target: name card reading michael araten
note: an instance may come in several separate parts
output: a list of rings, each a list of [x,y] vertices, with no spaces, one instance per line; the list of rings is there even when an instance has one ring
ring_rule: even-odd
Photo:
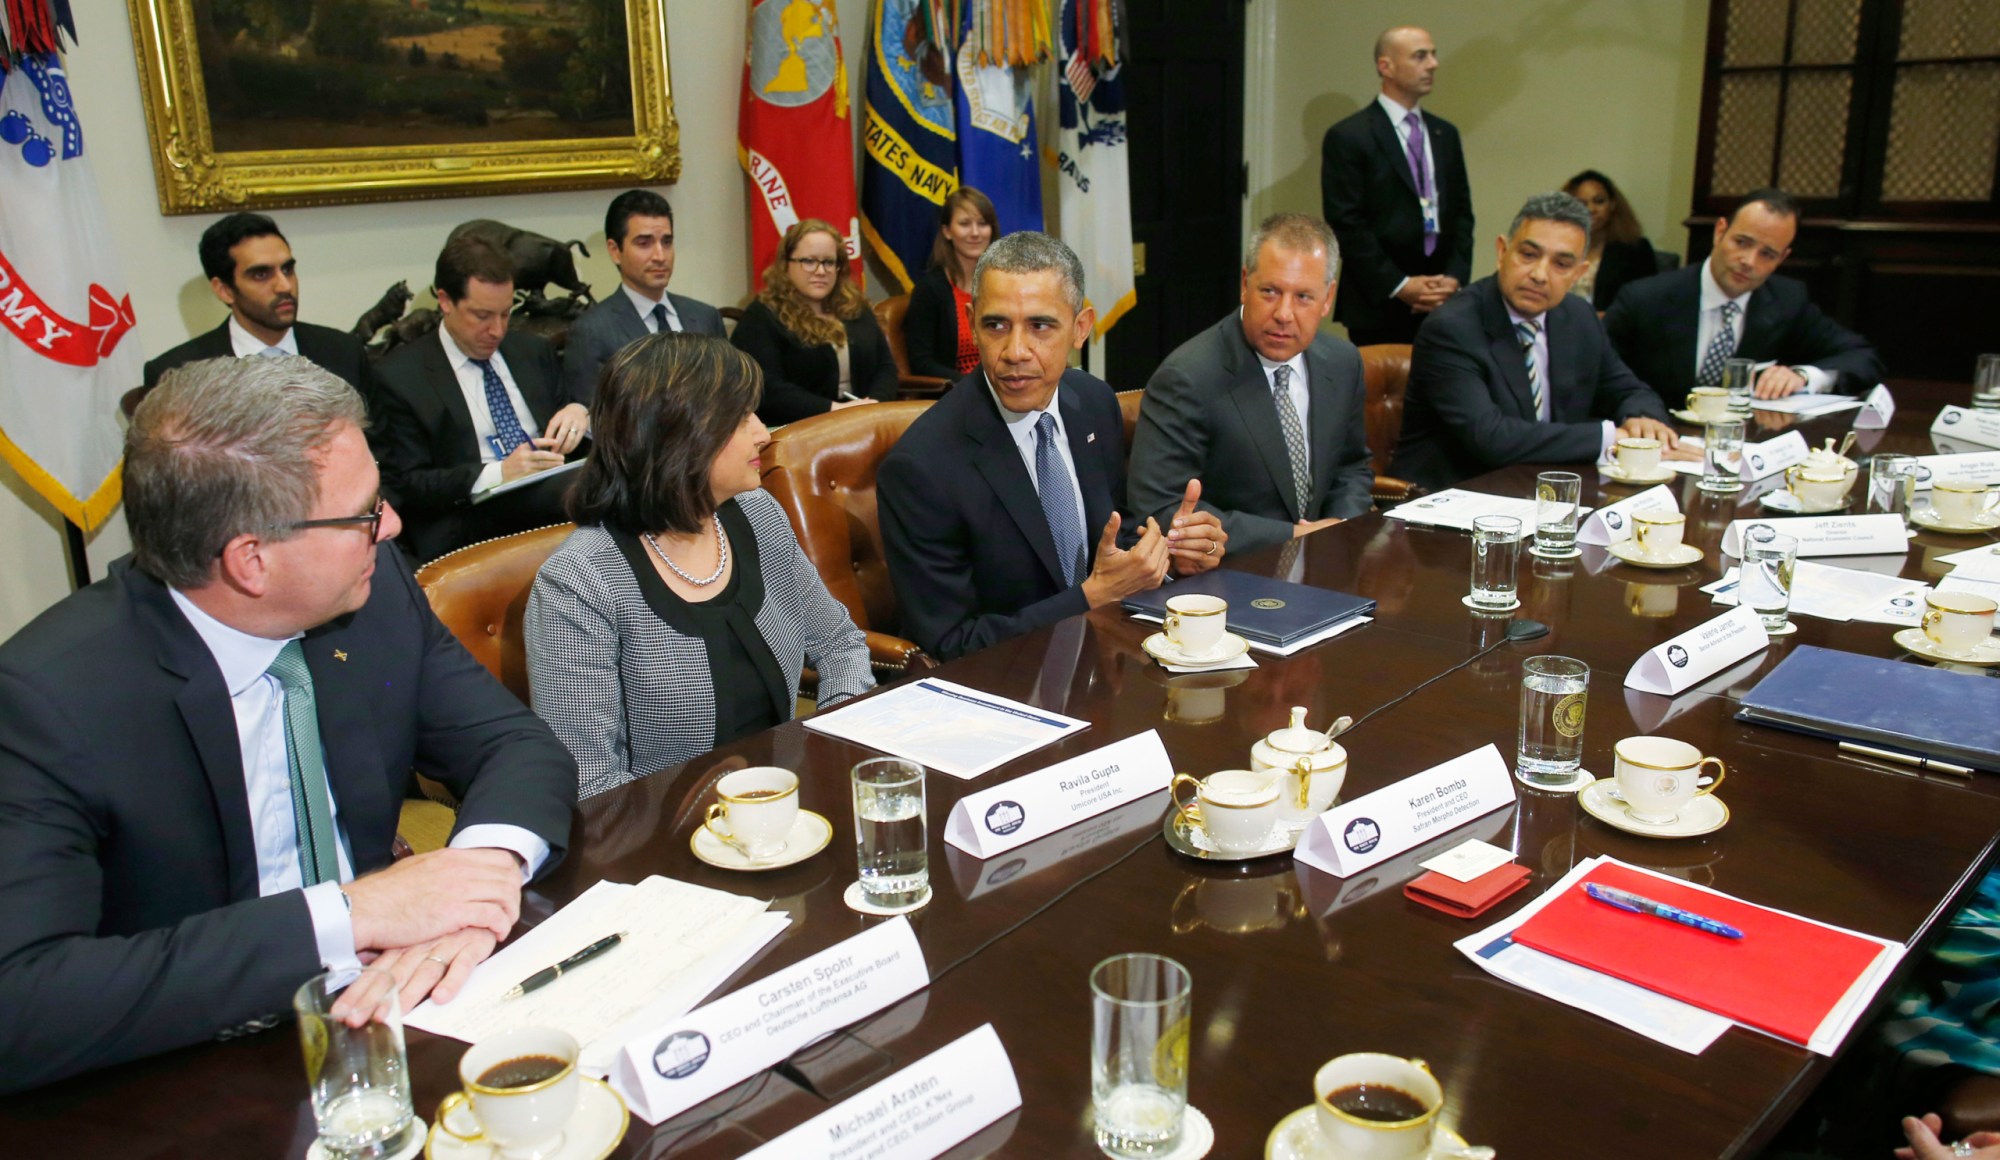
[[[1145,732],[958,800],[951,810],[944,837],[948,843],[982,858],[989,858],[1089,818],[1132,799],[1167,789],[1175,772],[1156,729]]]
[[[1295,860],[1339,877],[1346,877],[1406,851],[1515,800],[1514,783],[1505,761],[1494,745],[1488,745],[1322,813],[1308,824],[1294,853]]]

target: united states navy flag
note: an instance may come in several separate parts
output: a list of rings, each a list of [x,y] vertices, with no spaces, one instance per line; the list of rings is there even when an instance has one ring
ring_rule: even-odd
[[[862,230],[872,252],[905,292],[924,269],[939,229],[938,210],[958,183],[954,162],[955,127],[951,62],[943,46],[949,40],[935,40],[924,0],[874,0],[871,16],[864,130],[865,156],[862,196]]]
[[[1044,229],[1040,161],[1032,98],[1033,82],[1028,68],[1014,66],[996,56],[987,56],[984,64],[977,34],[978,23],[971,11],[974,0],[967,0],[966,34],[957,54],[959,145],[959,172],[962,183],[983,191],[995,204],[1001,233]]]

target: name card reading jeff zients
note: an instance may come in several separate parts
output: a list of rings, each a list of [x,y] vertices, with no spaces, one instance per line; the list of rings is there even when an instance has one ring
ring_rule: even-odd
[[[1980,411],[1954,405],[1944,406],[1930,429],[1931,434],[1991,447],[2000,447],[2000,412]]]
[[[1748,483],[1761,480],[1805,461],[1811,451],[1801,432],[1791,431],[1769,441],[1745,444],[1742,449],[1742,463],[1741,478]]]
[[[1767,647],[1769,640],[1758,612],[1746,605],[1739,605],[1730,611],[1669,640],[1641,655],[1624,680],[1627,687],[1650,693],[1674,695]]]
[[[1731,522],[1725,532],[1720,549],[1726,555],[1741,559],[1744,534],[1762,525],[1798,540],[1798,557],[1885,554],[1903,555],[1908,551],[1909,543],[1901,516],[1892,512],[1867,515],[1836,515],[1803,517],[1742,519]]]
[[[1919,456],[1915,490],[1928,490],[1936,479],[1955,479],[1971,483],[2000,484],[2000,451]]]
[[[625,1042],[609,1078],[635,1115],[655,1124],[787,1058],[805,1044],[878,1011],[929,985],[927,965],[907,918],[899,916]]]
[[[1093,816],[1129,800],[1166,789],[1172,781],[1174,769],[1156,730],[1150,730],[961,799],[951,809],[944,840],[981,858],[988,858]]]
[[[745,1160],[782,1160],[806,1156],[835,1160],[930,1160],[1022,1105],[1018,1083],[1001,1040],[990,1022],[745,1155]]]
[[[1346,877],[1393,857],[1515,800],[1514,781],[1498,749],[1491,744],[1322,813],[1309,822],[1294,852],[1294,860],[1339,877]]]
[[[1579,529],[1578,538],[1579,543],[1607,546],[1630,539],[1632,535],[1631,517],[1640,511],[1657,510],[1678,511],[1678,505],[1670,486],[1660,485],[1609,505],[1591,514]]]
[[[1863,407],[1852,424],[1858,430],[1879,430],[1887,427],[1895,412],[1894,398],[1886,385],[1878,384],[1864,398]]]

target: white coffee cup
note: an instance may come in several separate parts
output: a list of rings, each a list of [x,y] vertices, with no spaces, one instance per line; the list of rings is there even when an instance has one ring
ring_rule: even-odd
[[[1219,597],[1199,594],[1184,594],[1167,599],[1164,633],[1184,657],[1203,658],[1214,654],[1221,645],[1226,629],[1227,602]]]
[[[1646,510],[1635,513],[1631,516],[1634,543],[1639,553],[1651,559],[1668,559],[1682,544],[1685,528],[1685,516],[1679,512]]]
[[[718,801],[707,808],[704,826],[714,837],[752,858],[767,858],[782,853],[799,811],[798,780],[794,773],[778,767],[753,767],[732,772],[718,780],[716,787]]]
[[[1661,448],[1658,440],[1644,437],[1624,437],[1617,441],[1615,451],[1618,466],[1627,476],[1646,477],[1656,474],[1660,464]]]
[[[1785,475],[1787,488],[1804,506],[1818,508],[1834,507],[1844,499],[1852,477],[1840,469],[1822,469],[1800,464],[1787,469]]]
[[[2000,492],[1989,485],[1956,479],[1934,481],[1931,490],[1931,506],[1941,520],[1955,524],[1968,524],[1991,512],[2000,498]]]
[[[1952,653],[1969,654],[1990,639],[1996,620],[1996,602],[1991,598],[1965,592],[1934,592],[1926,596],[1926,608],[1920,624],[1924,635],[1941,650]]]
[[[1704,423],[1719,420],[1728,417],[1729,392],[1719,387],[1695,387],[1688,394],[1688,408]]]
[[[475,1044],[462,1056],[458,1072],[463,1088],[448,1095],[437,1111],[440,1129],[459,1140],[484,1142],[507,1160],[537,1160],[557,1154],[564,1142],[564,1129],[577,1107],[581,1083],[575,1066],[579,1050],[576,1040],[558,1029],[528,1027],[501,1033]],[[495,1084],[495,1070],[512,1063],[525,1069],[530,1061],[558,1061],[561,1067],[531,1083]]]
[[[1443,1104],[1442,1089],[1424,1061],[1377,1053],[1355,1053],[1338,1057],[1321,1066],[1314,1076],[1315,1116],[1320,1136],[1332,1154],[1348,1160],[1416,1160],[1429,1154],[1437,1116]],[[1375,1119],[1337,1107],[1335,1100],[1345,1094],[1340,1103],[1351,1106],[1358,1087],[1375,1090],[1390,1089],[1422,1106],[1418,1114],[1398,1120]]]
[[[1726,777],[1726,767],[1720,759],[1704,755],[1695,746],[1676,739],[1657,736],[1639,736],[1622,739],[1614,745],[1616,785],[1633,819],[1650,824],[1666,824],[1677,820],[1680,809],[1696,796],[1713,792]],[[1715,776],[1707,786],[1699,785],[1701,769],[1712,762]]]
[[[1177,808],[1190,823],[1198,822],[1214,846],[1225,854],[1245,854],[1259,849],[1267,839],[1278,817],[1279,784],[1271,774],[1240,770],[1216,772],[1201,780],[1184,773],[1174,777],[1170,790]],[[1194,788],[1193,800],[1182,802],[1180,792],[1183,784]]]

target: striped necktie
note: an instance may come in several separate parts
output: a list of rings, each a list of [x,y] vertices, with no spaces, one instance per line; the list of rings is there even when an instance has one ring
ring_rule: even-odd
[[[301,873],[304,886],[340,880],[328,782],[319,732],[313,683],[298,639],[287,642],[266,671],[284,686],[285,743]]]
[[[1289,390],[1292,368],[1285,364],[1272,369],[1273,399],[1287,450],[1299,516],[1306,519],[1311,493],[1309,455],[1301,421]]]
[[[1545,419],[1544,408],[1545,389],[1542,374],[1537,360],[1535,343],[1540,326],[1535,322],[1516,322],[1515,328],[1523,353],[1537,419]]]
[[[1037,419],[1035,453],[1036,487],[1064,574],[1065,585],[1074,586],[1084,578],[1084,540],[1072,490],[1068,486],[1068,477],[1055,444],[1056,426],[1054,417],[1045,412]]]

